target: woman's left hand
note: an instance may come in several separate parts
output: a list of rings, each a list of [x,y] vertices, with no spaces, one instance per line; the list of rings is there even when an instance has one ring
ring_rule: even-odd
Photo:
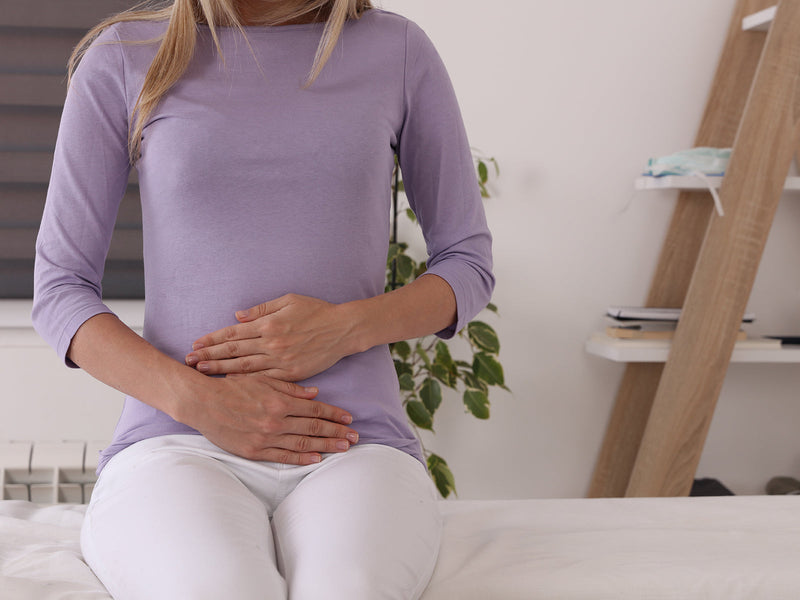
[[[209,375],[262,372],[273,378],[289,381],[303,380],[325,370],[349,353],[345,341],[352,332],[352,326],[343,313],[341,305],[302,295],[290,294],[236,313],[239,324],[224,328],[199,338],[193,345],[193,351],[186,356],[186,363]]]

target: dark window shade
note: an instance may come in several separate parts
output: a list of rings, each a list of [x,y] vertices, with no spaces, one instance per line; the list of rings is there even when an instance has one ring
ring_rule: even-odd
[[[72,49],[90,27],[109,15],[134,6],[138,2],[126,0],[0,0],[0,298],[31,298],[33,291],[32,279],[36,236],[45,201],[57,130],[66,90],[66,63]],[[141,217],[137,186],[134,178],[122,200],[103,280],[103,295],[108,298],[142,298],[144,293],[142,256]]]

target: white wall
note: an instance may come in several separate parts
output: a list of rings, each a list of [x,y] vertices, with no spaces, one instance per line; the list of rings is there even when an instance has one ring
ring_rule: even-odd
[[[491,420],[477,423],[454,406],[430,445],[451,461],[461,498],[584,496],[623,367],[583,353],[583,343],[590,332],[603,326],[602,312],[608,304],[642,304],[677,195],[673,192],[632,192],[632,181],[648,158],[691,147],[734,6],[734,0],[644,0],[577,0],[572,2],[444,0],[382,0],[381,5],[411,17],[427,31],[445,60],[459,96],[472,145],[498,158],[503,171],[486,206],[494,236],[497,283],[495,298],[502,315],[495,323],[503,344],[501,356],[514,395],[494,394]],[[800,367],[792,365],[732,365],[726,380],[697,475],[717,477],[738,493],[759,493],[772,474],[800,474]],[[780,208],[749,306],[759,317],[752,332],[800,332],[800,235],[800,199],[785,198]]]
[[[585,337],[602,326],[605,306],[643,302],[674,203],[675,193],[633,193],[632,181],[648,158],[691,146],[735,0],[673,0],[669,3],[637,0],[576,0],[572,2],[444,0],[382,0],[381,5],[416,20],[435,42],[451,72],[473,145],[500,160],[502,172],[485,207],[494,235],[499,319],[488,319],[498,329],[503,346],[501,357],[513,395],[493,393],[492,419],[483,423],[464,415],[455,399],[438,417],[437,435],[425,443],[448,459],[454,471],[461,499],[584,496],[623,367],[583,353]],[[717,477],[738,493],[759,493],[772,474],[800,474],[800,406],[794,390],[800,389],[800,367],[791,365],[732,365],[725,384],[698,474]],[[800,253],[800,203],[788,197],[781,206],[749,307],[758,314],[753,332],[800,332],[800,271],[795,264]],[[33,430],[26,422],[38,403],[55,399],[67,376],[51,374],[47,351],[31,348],[0,351],[0,373],[13,392],[0,403],[0,439]],[[85,412],[98,412],[96,427],[111,431],[119,395],[81,383],[93,398],[82,400]],[[68,411],[58,408],[44,416],[63,437],[90,438],[84,418],[72,419]],[[25,415],[12,426],[6,416]]]

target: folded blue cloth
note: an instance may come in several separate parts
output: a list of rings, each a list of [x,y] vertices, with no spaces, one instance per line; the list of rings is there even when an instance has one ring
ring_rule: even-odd
[[[731,148],[699,147],[681,151],[664,157],[652,158],[648,159],[648,168],[643,174],[649,176],[684,175],[694,175],[700,173],[706,175],[719,176],[723,175],[727,168],[731,153]]]

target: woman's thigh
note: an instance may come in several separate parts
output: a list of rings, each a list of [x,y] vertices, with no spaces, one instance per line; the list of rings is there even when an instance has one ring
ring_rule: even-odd
[[[327,457],[319,468],[307,476],[275,510],[273,521],[279,565],[287,580],[291,600],[312,600],[320,598],[345,598],[349,600],[412,599],[419,597],[430,579],[437,558],[441,532],[441,521],[434,489],[425,469],[416,459],[401,451],[382,445],[355,446],[345,454]]]
[[[223,464],[203,448],[201,436],[167,436],[138,442],[114,457],[105,468],[93,493],[81,536],[82,551],[89,564],[116,600],[163,599],[189,598],[193,600],[229,598],[240,600],[286,599],[285,583],[277,570],[267,508]]]

